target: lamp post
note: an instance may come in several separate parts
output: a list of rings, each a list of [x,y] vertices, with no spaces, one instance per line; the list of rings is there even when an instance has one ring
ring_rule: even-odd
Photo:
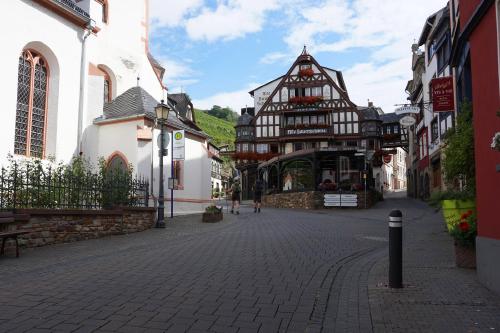
[[[159,105],[155,108],[156,118],[160,125],[160,129],[159,144],[160,148],[159,153],[159,181],[158,214],[156,223],[155,228],[165,228],[164,215],[164,196],[163,157],[167,155],[168,153],[166,149],[166,145],[168,147],[169,136],[165,136],[165,130],[164,125],[168,118],[169,113],[170,109],[167,105],[165,105],[163,99]]]

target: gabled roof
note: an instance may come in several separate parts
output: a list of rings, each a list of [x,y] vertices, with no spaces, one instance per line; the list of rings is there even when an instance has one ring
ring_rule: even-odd
[[[129,89],[109,103],[105,103],[103,115],[95,119],[94,123],[98,124],[108,122],[106,121],[133,117],[134,116],[144,116],[152,120],[156,119],[155,108],[159,103],[149,93],[139,86],[136,86]],[[171,126],[205,138],[209,137],[207,134],[198,129],[196,125],[192,124],[190,121],[186,121],[179,117],[177,113],[175,101],[168,99],[167,104],[174,112],[170,112],[168,117],[167,124]]]
[[[397,114],[393,112],[394,113],[389,113],[381,115],[380,117],[383,123],[399,123],[399,120],[405,115],[397,115]]]
[[[177,93],[175,94],[170,94],[169,93],[168,98],[173,100],[176,104],[176,109],[180,116],[187,118],[187,113],[190,106],[192,111],[193,105],[188,95],[184,93]],[[193,116],[194,118],[194,114],[193,112]]]
[[[148,52],[147,55],[148,58],[151,64],[157,73],[160,79],[164,79],[163,78],[165,72],[165,68],[154,58],[152,54]]]
[[[254,118],[255,117],[253,117],[247,113],[245,113],[239,117],[237,122],[237,126],[244,126],[251,125],[251,123]]]
[[[379,113],[379,108],[373,107],[369,107],[357,106],[357,110],[361,112],[363,116],[363,120],[376,120],[380,121],[381,119]]]
[[[433,14],[426,19],[425,24],[419,39],[418,44],[420,46],[424,45],[428,39],[431,32],[434,28],[436,26],[435,22],[439,23],[442,16],[448,11],[448,7],[444,7]]]

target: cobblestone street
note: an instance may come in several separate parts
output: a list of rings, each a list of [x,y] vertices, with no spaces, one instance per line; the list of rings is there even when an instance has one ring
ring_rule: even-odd
[[[369,210],[329,210],[314,212],[264,209],[261,215],[246,207],[239,216],[226,214],[223,223],[202,225],[200,217],[180,217],[168,221],[166,229],[23,251],[19,260],[7,255],[0,259],[0,332],[94,331],[105,332],[335,332],[491,332],[500,330],[500,303],[498,298],[478,284],[474,271],[454,268],[452,239],[445,233],[440,213],[436,213],[421,202],[397,198],[389,199]],[[395,291],[387,289],[387,216],[392,208],[402,209],[404,216],[405,266],[404,289]]]

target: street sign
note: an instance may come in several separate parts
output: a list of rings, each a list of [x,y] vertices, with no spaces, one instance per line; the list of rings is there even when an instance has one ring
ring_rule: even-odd
[[[324,206],[327,207],[357,207],[358,205],[358,196],[355,194],[325,194],[324,197]]]
[[[433,112],[447,112],[454,111],[455,107],[454,98],[454,93],[453,76],[446,77],[436,78],[431,81],[432,91]]]
[[[173,159],[176,160],[184,160],[185,158],[185,134],[184,130],[181,130],[177,131],[173,131]]]
[[[400,125],[404,127],[408,127],[412,126],[416,123],[416,119],[414,117],[410,116],[406,116],[400,119]]]
[[[402,106],[398,108],[395,109],[395,113],[398,115],[405,114],[419,114],[420,112],[420,107],[418,106],[414,106],[408,105],[410,106]]]
[[[164,143],[164,147],[165,149],[169,147],[168,146],[170,142],[170,138],[167,132],[166,134],[165,132],[163,141]],[[159,134],[157,138],[157,144],[159,149],[161,149],[161,134]],[[165,154],[164,156],[166,156]]]

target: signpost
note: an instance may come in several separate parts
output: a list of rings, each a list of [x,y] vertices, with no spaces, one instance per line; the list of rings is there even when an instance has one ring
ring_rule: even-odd
[[[455,106],[454,103],[454,98],[453,79],[451,76],[449,77],[436,78],[431,81],[432,90],[432,94],[433,112],[449,112],[454,111]]]
[[[171,160],[171,177],[169,180],[169,186],[171,193],[171,218],[173,218],[174,193],[174,189],[175,189],[178,183],[178,179],[175,178],[175,172],[174,161],[181,161],[185,159],[185,130],[172,131],[172,144],[171,151],[172,149]]]

